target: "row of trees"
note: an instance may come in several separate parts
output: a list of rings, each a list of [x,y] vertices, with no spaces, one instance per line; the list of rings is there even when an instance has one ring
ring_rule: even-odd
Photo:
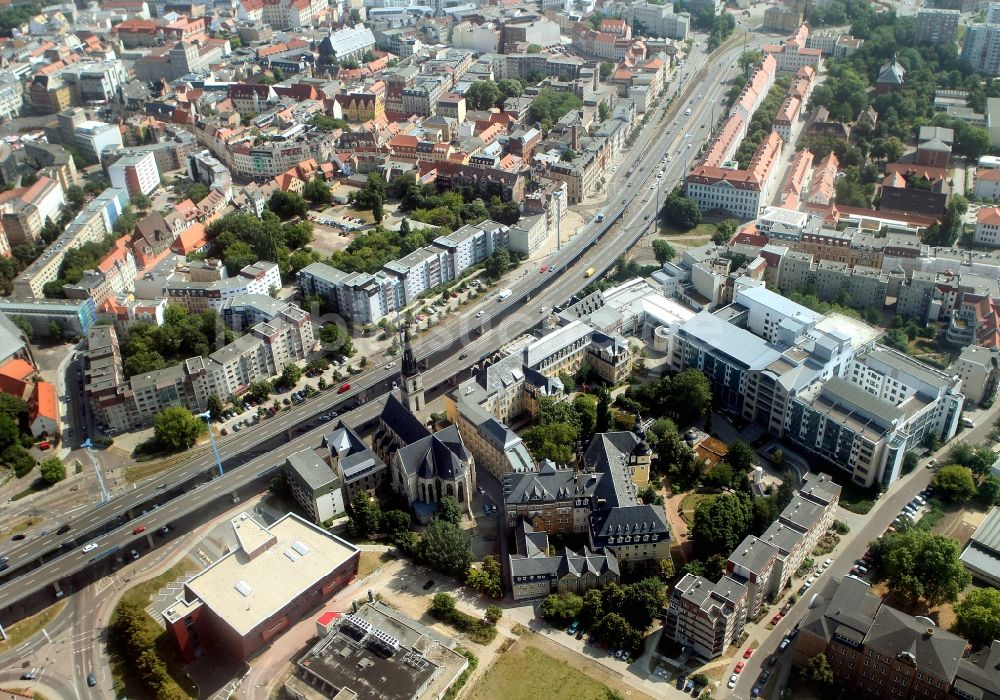
[[[519,220],[520,212],[517,204],[506,198],[500,185],[489,183],[485,192],[481,191],[476,183],[454,177],[447,191],[439,193],[434,185],[417,183],[414,174],[407,173],[393,178],[388,187],[388,196],[400,200],[402,209],[411,212],[415,220],[453,230],[465,224],[475,224],[487,218],[511,226]]]
[[[523,95],[526,85],[522,81],[515,79],[504,79],[496,82],[489,80],[480,80],[473,82],[464,95],[469,109],[478,110],[490,110],[506,99]]]
[[[138,690],[145,696],[172,700],[177,697],[176,686],[172,683],[165,664],[156,652],[156,639],[146,618],[146,613],[142,606],[134,601],[122,600],[116,607],[109,631],[109,641],[111,649],[119,665],[138,686]]]
[[[781,107],[791,81],[791,76],[782,76],[776,80],[752,118],[747,130],[747,135],[741,143],[736,155],[740,168],[746,169],[751,159],[759,146],[771,132],[773,123],[778,111]]]
[[[622,585],[612,583],[600,589],[591,589],[581,596],[572,593],[552,594],[545,599],[540,607],[540,614],[554,625],[563,626],[577,619],[582,628],[590,630],[597,638],[635,653],[642,649],[645,632],[662,608],[665,596],[665,585],[659,578],[649,577],[634,583]]]

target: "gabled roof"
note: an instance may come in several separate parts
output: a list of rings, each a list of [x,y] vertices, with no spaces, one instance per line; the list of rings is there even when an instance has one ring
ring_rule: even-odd
[[[394,395],[390,393],[380,415],[380,420],[386,424],[399,438],[405,444],[411,444],[430,436],[430,432]]]

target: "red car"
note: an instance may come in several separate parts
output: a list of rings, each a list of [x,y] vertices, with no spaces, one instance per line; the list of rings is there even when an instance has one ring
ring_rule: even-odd
[[[133,535],[137,535],[142,533],[146,531],[146,527],[144,525],[140,525],[133,529],[132,533]]]
[[[754,651],[754,649],[753,648],[749,648],[744,652],[743,657],[743,659],[750,659]]]
[[[544,273],[548,270],[548,266],[547,265],[543,265],[540,269],[540,273]]]
[[[744,661],[740,661],[735,667],[734,669],[734,673],[738,674],[742,671],[745,666],[745,662]]]
[[[49,441],[43,441],[38,444],[39,449],[44,450],[50,449],[51,445]]]
[[[779,621],[780,621],[782,617],[782,613],[778,613],[772,618],[771,623],[773,625],[777,625]]]
[[[340,386],[338,393],[343,393],[349,391],[351,387],[349,383],[345,383]]]

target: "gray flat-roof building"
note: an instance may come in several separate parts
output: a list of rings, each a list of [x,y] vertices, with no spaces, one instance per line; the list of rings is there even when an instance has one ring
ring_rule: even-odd
[[[288,455],[285,466],[285,475],[292,494],[296,501],[308,514],[314,522],[324,523],[344,512],[344,500],[341,490],[341,480],[332,466],[325,461],[314,449],[310,448]]]

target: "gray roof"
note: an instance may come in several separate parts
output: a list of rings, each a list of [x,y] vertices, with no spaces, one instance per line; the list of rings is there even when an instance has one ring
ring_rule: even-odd
[[[784,554],[788,554],[796,548],[803,537],[802,533],[776,520],[768,528],[761,536],[760,539],[774,546]]]
[[[954,688],[965,697],[980,698],[984,700],[998,700],[1000,696],[1000,641],[994,640],[989,648],[979,650],[960,662],[954,683]]]
[[[779,519],[800,529],[804,532],[808,532],[819,522],[825,511],[824,507],[812,501],[804,499],[800,495],[796,495],[780,514]]]
[[[753,369],[762,369],[781,356],[779,352],[768,345],[767,341],[746,330],[735,326],[707,311],[701,311],[693,318],[681,325],[678,331],[681,335],[696,339],[712,349],[714,354],[727,356],[737,364]]]
[[[814,634],[828,641],[835,635],[859,645],[870,629],[874,618],[881,604],[881,599],[870,592],[870,586],[863,581],[852,577],[846,577],[841,580],[828,579],[814,589],[807,613],[800,624],[800,628],[807,629]]]
[[[755,574],[759,574],[771,564],[778,555],[778,551],[776,547],[752,535],[748,535],[744,540],[729,556],[729,561]]]
[[[662,538],[670,540],[671,535],[662,507],[647,505],[633,505],[611,508],[596,512],[591,515],[591,523],[592,539],[597,546],[606,546],[609,537],[639,537],[656,535],[658,540]]]
[[[0,313],[0,361],[3,361],[20,353],[24,350],[25,344],[21,330],[10,319],[6,314]]]
[[[505,474],[503,478],[504,504],[524,503],[533,501],[548,502],[572,499],[578,497],[588,497],[593,496],[604,474],[582,473],[572,469],[558,469],[550,462],[546,461],[541,464],[538,472]]]
[[[820,396],[827,399],[840,410],[855,417],[862,423],[876,421],[882,429],[886,429],[906,417],[906,412],[887,401],[881,399],[867,392],[859,386],[849,381],[839,377],[832,377],[821,387]]]
[[[445,480],[455,480],[461,478],[465,471],[461,454],[455,451],[454,446],[435,434],[419,440],[400,448],[397,452],[407,475],[416,475],[422,478],[439,478]]]
[[[803,480],[803,484],[799,490],[800,495],[807,499],[816,501],[825,505],[840,499],[839,498],[842,488],[832,480],[830,476],[824,473],[815,473],[811,472],[806,474]]]
[[[911,616],[884,604],[876,614],[871,628],[864,640],[865,647],[877,650],[894,659],[902,655],[909,656],[915,661],[917,668],[948,681],[954,677],[967,644],[965,640],[942,629],[931,627]]]
[[[1000,557],[1000,507],[994,507],[981,524],[972,536],[972,540],[977,546],[992,551],[996,556]]]
[[[323,443],[330,451],[331,455],[337,455],[338,463],[346,481],[351,482],[369,474],[386,468],[386,466],[363,440],[346,424],[340,422],[334,430],[323,438]]]
[[[619,432],[596,434],[584,453],[583,460],[586,469],[604,474],[605,478],[601,481],[597,496],[604,499],[607,506],[613,507],[636,504],[635,486],[627,476],[624,467],[628,464],[630,456],[639,447],[640,439],[635,433],[623,431]]]
[[[289,455],[286,460],[286,467],[294,472],[302,482],[315,491],[324,487],[337,480],[332,468],[321,459],[311,447]]]
[[[391,392],[387,397],[381,413],[380,418],[399,438],[404,444],[410,444],[427,437],[431,434],[419,419],[404,406]]]
[[[867,354],[872,358],[882,362],[896,371],[910,375],[916,379],[938,388],[943,388],[949,386],[953,380],[947,375],[919,361],[885,347],[879,346]]]
[[[724,608],[733,605],[747,594],[747,587],[729,576],[723,576],[718,582],[714,583],[704,577],[687,574],[677,583],[671,597],[682,598],[695,604],[710,618],[714,618],[724,613]]]

